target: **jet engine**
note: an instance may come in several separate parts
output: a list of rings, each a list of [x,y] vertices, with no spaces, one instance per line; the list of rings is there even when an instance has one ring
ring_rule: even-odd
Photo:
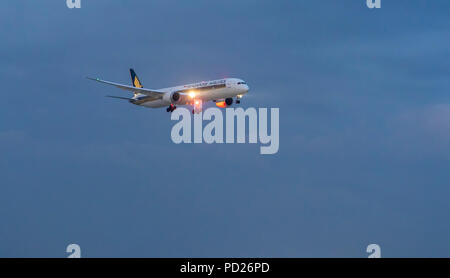
[[[227,98],[224,100],[216,101],[216,106],[221,108],[225,108],[232,105],[233,103],[233,98]]]
[[[171,99],[172,103],[175,103],[179,101],[181,97],[179,93],[178,92],[174,92],[173,94],[172,92]]]
[[[163,96],[163,100],[172,104],[184,104],[189,101],[189,97],[185,94],[183,94],[179,92],[168,92]]]

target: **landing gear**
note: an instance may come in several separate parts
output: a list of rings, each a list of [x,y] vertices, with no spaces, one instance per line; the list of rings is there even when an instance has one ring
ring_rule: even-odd
[[[168,112],[173,112],[176,108],[176,106],[172,104],[165,110]]]
[[[198,110],[194,109],[190,112],[192,112],[192,114],[198,114],[202,112],[202,110]]]
[[[193,108],[192,113],[194,114],[198,114],[202,112],[202,100],[199,99],[195,99],[193,103]]]
[[[240,104],[240,99],[236,99],[236,104]]]

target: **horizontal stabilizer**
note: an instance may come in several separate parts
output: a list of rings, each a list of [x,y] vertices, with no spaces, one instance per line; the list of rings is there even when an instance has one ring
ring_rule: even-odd
[[[107,95],[106,97],[119,99],[128,100],[132,100],[132,98],[129,98],[117,96],[111,96]]]

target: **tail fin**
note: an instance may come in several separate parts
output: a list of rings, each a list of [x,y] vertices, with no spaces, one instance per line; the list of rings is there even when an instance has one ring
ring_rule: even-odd
[[[139,79],[134,70],[131,67],[130,71],[132,83],[133,86],[139,88],[143,88],[142,84]]]

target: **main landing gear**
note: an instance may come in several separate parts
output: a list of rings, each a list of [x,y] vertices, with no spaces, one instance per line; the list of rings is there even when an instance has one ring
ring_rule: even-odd
[[[202,100],[199,99],[195,99],[193,102],[193,108],[192,113],[194,114],[198,114],[202,112]]]
[[[168,112],[173,112],[176,108],[176,106],[172,104],[170,104],[170,106],[165,110]]]

